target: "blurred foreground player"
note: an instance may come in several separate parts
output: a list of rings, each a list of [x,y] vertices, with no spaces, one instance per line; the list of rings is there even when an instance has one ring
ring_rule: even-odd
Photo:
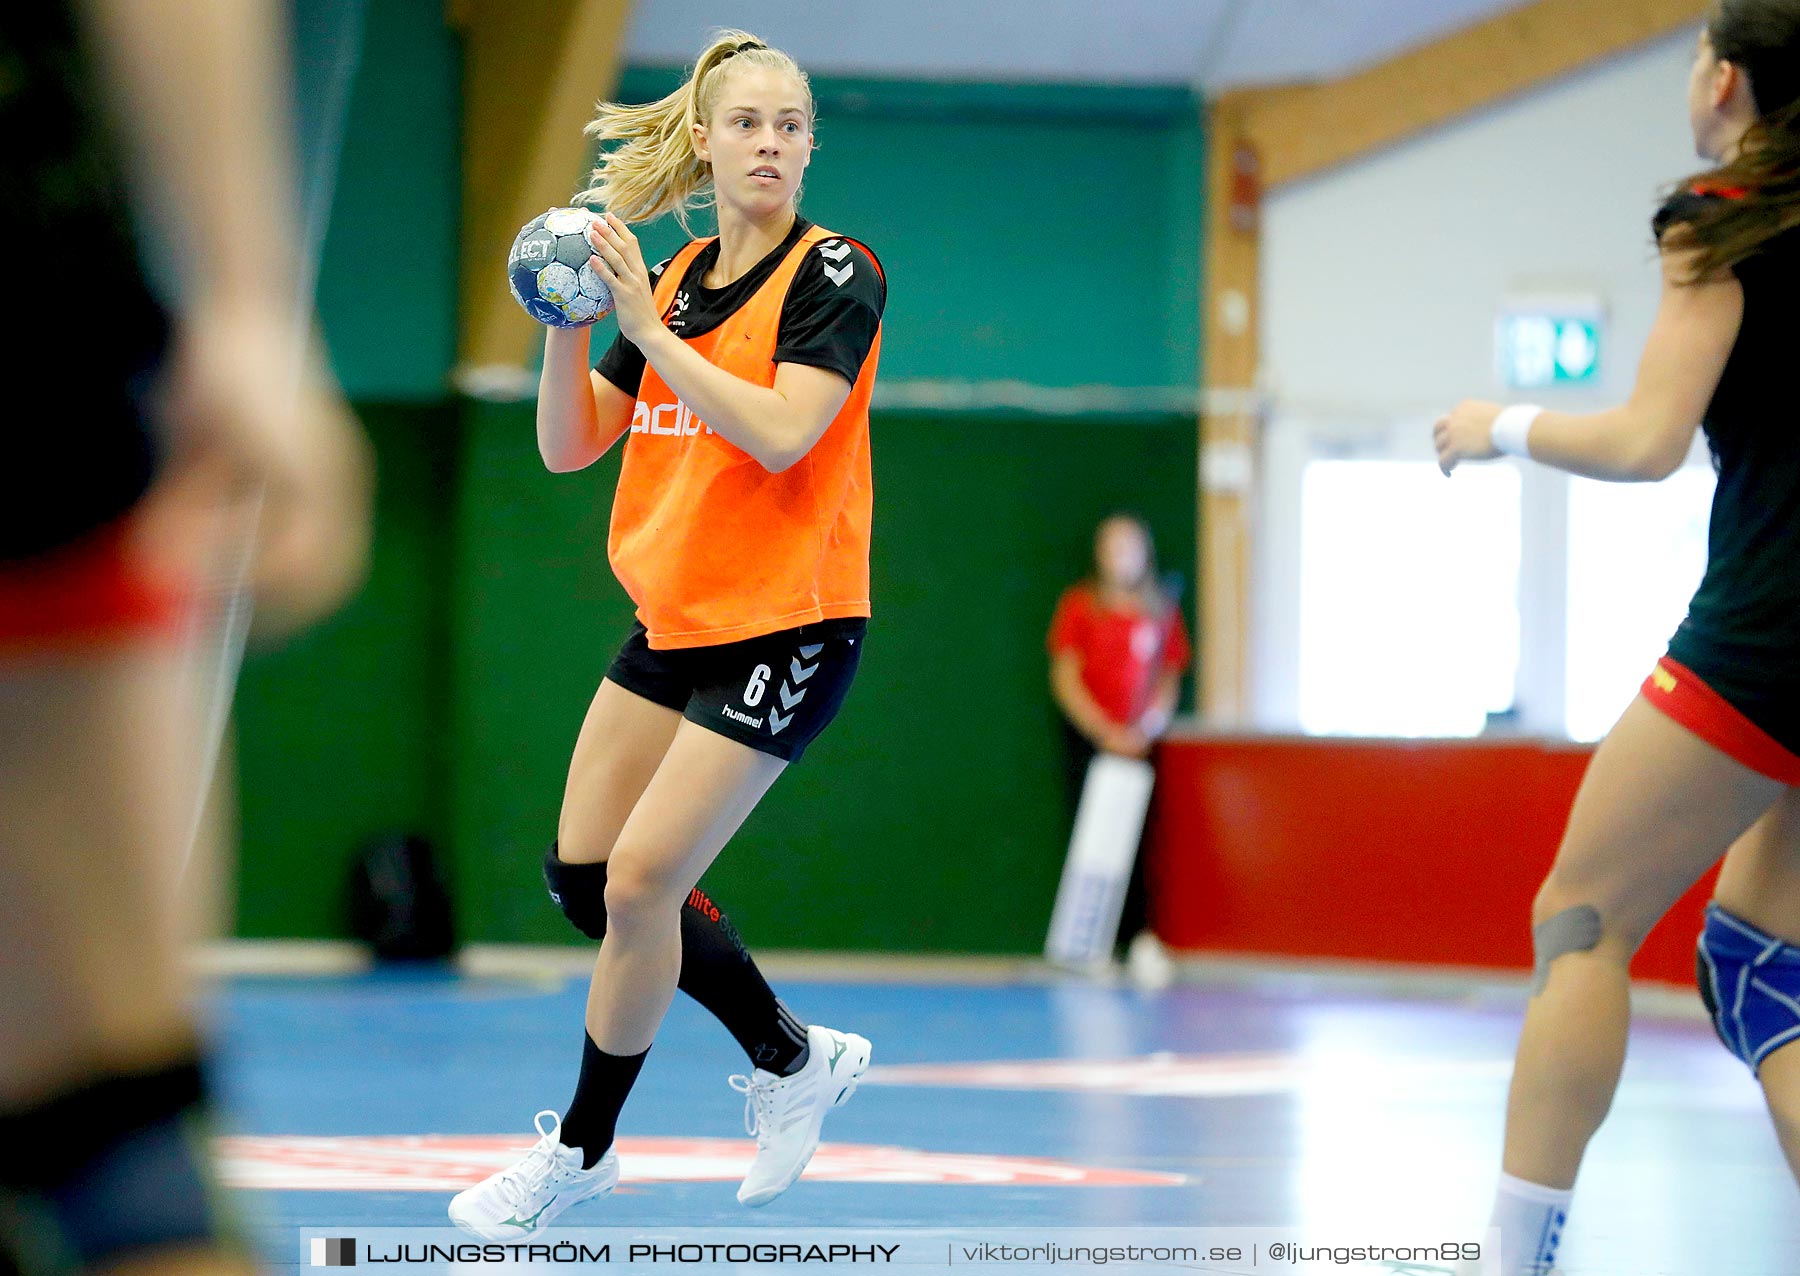
[[[260,492],[263,549],[253,572],[263,621],[279,630],[332,607],[359,576],[366,536],[367,465],[360,437],[312,355],[299,301],[284,118],[280,36],[271,5],[250,0],[89,0],[0,7],[0,240],[32,267],[16,270],[0,359],[13,400],[0,475],[0,1055],[0,1265],[22,1272],[205,1276],[254,1270],[242,1247],[223,1238],[209,1205],[205,1080],[181,962],[201,890],[182,876],[203,750],[184,694],[189,588],[243,493]],[[154,298],[141,263],[136,226],[156,232],[181,283],[167,309]]]
[[[1700,39],[1688,91],[1696,149],[1716,166],[1669,199],[1654,221],[1664,272],[1663,298],[1629,403],[1592,416],[1465,402],[1435,426],[1441,467],[1511,453],[1595,479],[1657,481],[1680,467],[1701,422],[1718,468],[1705,577],[1668,652],[1593,758],[1532,917],[1537,970],[1509,1095],[1502,1181],[1493,1218],[1503,1234],[1505,1276],[1551,1270],[1582,1155],[1609,1108],[1623,1066],[1629,1013],[1628,962],[1651,927],[1722,854],[1725,862],[1699,945],[1699,982],[1722,1040],[1760,1079],[1787,1159],[1800,1177],[1800,787],[1800,437],[1791,403],[1796,309],[1800,302],[1800,0],[1724,0]]]
[[[461,1228],[491,1241],[531,1236],[572,1206],[609,1194],[618,1183],[617,1122],[677,989],[687,993],[732,1033],[751,1068],[728,1082],[746,1096],[746,1127],[758,1146],[737,1200],[765,1206],[798,1181],[819,1144],[823,1119],[851,1097],[872,1056],[867,1038],[802,1021],[771,989],[729,918],[698,882],[773,784],[836,717],[857,674],[871,610],[869,556],[873,509],[868,410],[879,362],[886,279],[867,247],[801,217],[796,203],[814,145],[810,82],[792,58],[743,31],[718,31],[684,84],[654,104],[604,104],[589,131],[608,143],[588,201],[608,210],[589,230],[592,267],[615,298],[619,337],[591,368],[588,328],[549,328],[537,410],[539,455],[552,472],[582,471],[623,440],[623,457],[612,505],[608,557],[639,618],[602,679],[574,745],[556,837],[543,862],[551,897],[573,925],[600,946],[589,987],[576,1091],[565,1113],[538,1112],[539,1141],[524,1158],[452,1198],[448,1214]],[[718,236],[694,240],[651,270],[627,225],[709,202],[717,212]],[[764,870],[771,890],[801,909],[773,859]]]

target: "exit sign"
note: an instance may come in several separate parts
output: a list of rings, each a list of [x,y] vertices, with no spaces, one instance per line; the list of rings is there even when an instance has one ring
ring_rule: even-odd
[[[1496,355],[1500,379],[1508,390],[1529,390],[1560,386],[1577,387],[1596,383],[1599,379],[1604,325],[1598,305],[1549,307],[1520,305],[1503,310],[1496,327]]]

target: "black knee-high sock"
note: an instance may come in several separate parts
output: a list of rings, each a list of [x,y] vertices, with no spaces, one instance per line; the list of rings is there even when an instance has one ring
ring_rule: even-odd
[[[729,919],[704,892],[695,887],[679,912],[682,953],[678,987],[720,1020],[757,1067],[788,1076],[807,1061],[806,1026],[778,998],[761,975]],[[607,867],[605,862],[574,864],[561,860],[553,841],[546,857],[546,875],[553,897],[584,933],[597,940],[605,935],[604,897]]]
[[[808,1053],[806,1027],[771,989],[751,958],[730,920],[697,886],[692,890],[681,911],[682,959],[678,987],[715,1016],[728,1029],[757,1068],[788,1076],[805,1064]]]
[[[614,1056],[601,1051],[589,1036],[584,1033],[582,1061],[575,1094],[562,1121],[560,1137],[564,1146],[581,1149],[584,1168],[592,1169],[613,1143],[620,1111],[644,1063],[648,1051],[630,1056]]]

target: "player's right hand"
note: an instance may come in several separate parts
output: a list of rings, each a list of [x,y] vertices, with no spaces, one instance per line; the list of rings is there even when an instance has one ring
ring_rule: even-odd
[[[1433,437],[1440,470],[1448,477],[1459,462],[1495,459],[1499,455],[1492,438],[1494,422],[1502,407],[1496,403],[1470,400],[1459,404],[1448,414],[1434,422]]]
[[[208,552],[214,558],[238,552],[232,540],[252,532],[244,520],[254,517],[255,553],[249,578],[256,600],[256,633],[280,637],[329,614],[353,592],[365,575],[370,536],[373,476],[369,444],[312,344],[310,333],[291,318],[264,310],[198,313],[186,317],[160,391],[169,434],[174,441],[176,480],[220,503]]]

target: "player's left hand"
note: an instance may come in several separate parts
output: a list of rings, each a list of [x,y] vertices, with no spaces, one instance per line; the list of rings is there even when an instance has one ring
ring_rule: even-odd
[[[1471,400],[1460,403],[1447,415],[1439,418],[1433,426],[1433,438],[1441,471],[1448,477],[1459,462],[1495,459],[1499,454],[1492,441],[1492,427],[1502,408],[1498,403]]]
[[[612,289],[619,330],[626,339],[635,343],[661,322],[655,306],[648,270],[637,239],[622,220],[608,212],[589,226],[587,237],[594,251],[593,268]]]

